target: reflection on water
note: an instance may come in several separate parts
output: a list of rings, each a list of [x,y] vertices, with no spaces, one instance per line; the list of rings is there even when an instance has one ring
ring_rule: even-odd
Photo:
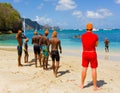
[[[110,54],[106,53],[104,58],[105,60],[109,60],[109,55]]]
[[[118,61],[116,62],[120,61],[120,56],[118,54],[118,56],[108,53],[104,53],[106,54],[98,54],[98,59],[102,59],[108,61]]]

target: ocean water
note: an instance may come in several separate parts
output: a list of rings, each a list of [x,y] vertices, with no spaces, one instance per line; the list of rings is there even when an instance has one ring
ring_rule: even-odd
[[[97,48],[99,50],[104,50],[104,38],[108,38],[110,42],[110,47],[109,45],[110,51],[116,51],[116,52],[120,51],[120,30],[116,29],[112,29],[114,30],[104,30],[94,31],[93,33],[97,34],[99,38],[99,44]],[[58,32],[58,37],[61,41],[62,46],[63,48],[72,49],[81,49],[81,40],[77,38],[74,38],[74,36],[83,35],[81,34],[85,33],[85,30],[61,30],[56,32]],[[17,42],[15,36],[17,35],[15,34],[3,34],[5,35],[0,35],[0,45],[3,46],[17,46]],[[33,33],[35,31],[31,30],[27,30],[25,33],[25,34],[29,39],[28,45],[31,46],[32,46],[31,41],[31,37],[32,39]],[[51,30],[50,29],[48,37],[51,38],[51,35],[53,31]],[[44,34],[44,31],[43,30],[39,30],[38,33]]]

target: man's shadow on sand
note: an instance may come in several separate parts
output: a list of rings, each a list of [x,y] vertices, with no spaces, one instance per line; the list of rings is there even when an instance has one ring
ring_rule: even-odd
[[[103,85],[108,84],[103,80],[99,80],[98,82],[97,80],[97,85],[98,87],[102,87]],[[83,87],[86,88],[92,86],[93,86],[93,82],[92,81],[90,82],[86,85]]]
[[[31,59],[28,63],[23,66],[30,66],[35,65],[35,59]],[[39,60],[37,58],[37,63],[39,66]],[[48,66],[50,66],[49,63]],[[50,67],[50,69],[51,69],[51,68]]]
[[[58,77],[63,75],[67,73],[71,73],[70,72],[69,70],[64,70],[66,71],[59,71],[58,74],[59,74]]]
[[[23,66],[30,66],[35,65],[35,59],[31,59],[28,63]]]

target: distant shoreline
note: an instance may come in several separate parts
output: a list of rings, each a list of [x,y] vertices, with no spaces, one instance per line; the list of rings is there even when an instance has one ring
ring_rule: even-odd
[[[112,52],[107,53],[103,50],[98,50],[96,51],[98,56],[98,60],[101,59],[99,60],[104,60],[105,58],[109,58],[107,60],[111,61],[112,60],[118,62],[120,61],[120,59],[119,52],[112,51]],[[80,57],[81,59],[82,49],[72,49],[71,51],[71,48],[63,48],[63,53],[60,55],[69,56],[73,56]],[[18,45],[14,46],[0,46],[0,50],[9,51],[15,51],[13,52],[17,51],[17,47],[16,49],[17,46]],[[33,46],[29,46],[28,49],[28,50],[31,54],[33,51]]]
[[[3,34],[13,34],[13,31],[11,30],[7,30],[9,31],[0,31],[0,35]]]

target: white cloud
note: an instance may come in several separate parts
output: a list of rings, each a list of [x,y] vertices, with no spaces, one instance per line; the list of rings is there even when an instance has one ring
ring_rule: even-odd
[[[51,24],[52,23],[52,19],[48,18],[47,19],[44,15],[43,17],[36,16],[35,21],[36,21],[41,24],[43,25],[47,24]]]
[[[118,0],[114,1],[118,4],[120,4],[120,0]]]
[[[113,14],[109,11],[111,10],[105,9],[100,9],[96,11],[87,11],[87,17],[90,18],[104,18],[112,15]]]
[[[81,18],[82,16],[82,12],[77,10],[75,11],[71,14],[77,17],[77,18]]]
[[[42,2],[37,8],[38,9],[40,9],[41,10],[44,5]]]
[[[59,0],[58,3],[57,7],[56,5],[56,10],[60,11],[69,10],[76,8],[76,3],[72,0]]]
[[[99,13],[92,11],[87,11],[87,17],[90,18],[102,18],[102,14],[101,16]]]

